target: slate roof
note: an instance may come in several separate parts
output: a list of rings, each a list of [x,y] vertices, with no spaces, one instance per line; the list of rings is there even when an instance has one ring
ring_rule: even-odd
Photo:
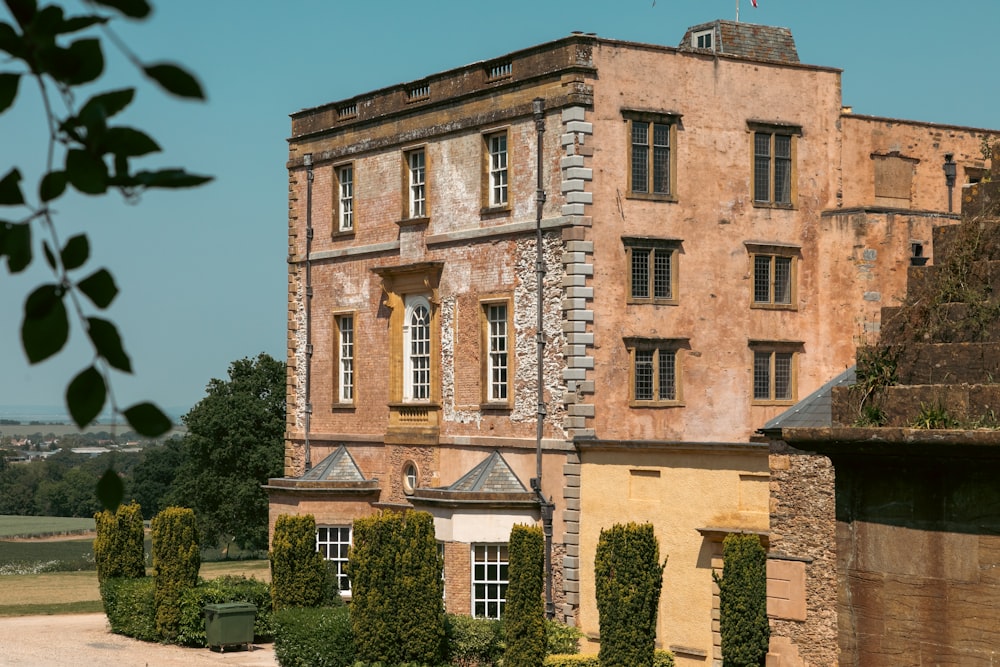
[[[768,421],[760,430],[764,432],[777,429],[805,427],[832,427],[832,403],[831,398],[833,386],[848,386],[856,383],[856,367],[852,366],[782,413]]]
[[[324,481],[347,482],[357,482],[366,481],[356,463],[344,445],[340,447],[303,475],[299,479],[303,481]]]
[[[690,27],[685,34],[680,44],[680,48],[691,48],[691,34],[714,29],[714,50],[720,53],[760,60],[794,64],[800,62],[790,29],[783,27],[769,26],[722,20],[717,20],[712,22]]]
[[[474,493],[525,493],[527,490],[502,456],[498,451],[494,451],[484,460],[447,488],[448,491]]]

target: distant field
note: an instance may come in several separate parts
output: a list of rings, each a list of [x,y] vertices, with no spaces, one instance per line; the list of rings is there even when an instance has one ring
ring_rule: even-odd
[[[111,424],[94,424],[81,429],[74,424],[68,423],[55,423],[33,424],[23,423],[19,425],[10,425],[6,424],[0,425],[0,434],[7,436],[25,437],[39,432],[44,435],[53,434],[58,437],[74,434],[89,433],[98,433],[104,431],[110,433],[123,434],[133,430],[127,423],[120,423],[113,427]],[[186,427],[182,424],[178,424],[164,437],[168,437],[175,433],[182,434],[186,433]]]
[[[95,530],[95,522],[93,518],[79,518],[57,517],[0,515],[0,539],[15,537],[43,536]]]

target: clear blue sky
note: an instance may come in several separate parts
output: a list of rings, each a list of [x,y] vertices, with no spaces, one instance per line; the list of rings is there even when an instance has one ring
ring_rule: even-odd
[[[87,268],[110,267],[122,292],[107,314],[119,324],[136,375],[116,375],[113,388],[122,406],[150,398],[166,409],[186,410],[201,398],[209,378],[224,377],[231,360],[264,352],[283,359],[286,350],[287,146],[290,113],[566,36],[572,31],[596,32],[600,37],[677,46],[687,26],[718,19],[735,19],[736,0],[444,0],[417,2],[394,0],[155,0],[155,15],[147,22],[131,25],[118,21],[119,33],[144,61],[175,60],[197,73],[209,96],[206,104],[179,102],[146,85],[131,68],[107,51],[110,78],[102,89],[139,85],[138,100],[121,121],[145,129],[159,141],[165,152],[136,164],[144,168],[179,166],[217,177],[211,185],[190,191],[149,193],[136,205],[123,203],[118,196],[61,200],[57,220],[63,240],[83,229],[90,235],[93,255]],[[758,9],[741,0],[741,21],[791,27],[803,63],[843,68],[843,101],[858,113],[980,127],[1000,127],[1000,91],[993,72],[998,54],[990,31],[1000,24],[1000,1],[991,0],[948,3],[935,0],[760,0]],[[82,331],[74,327],[70,345],[54,359],[34,367],[26,364],[18,335],[24,296],[47,276],[41,259],[33,271],[12,277],[0,270],[0,405],[62,405],[65,384],[92,359]],[[23,84],[18,107],[0,116],[0,173],[18,164],[29,179],[37,175],[45,137],[34,90]]]

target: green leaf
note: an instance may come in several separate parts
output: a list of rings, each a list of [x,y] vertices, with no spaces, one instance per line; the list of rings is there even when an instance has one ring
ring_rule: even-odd
[[[21,179],[21,174],[17,168],[12,168],[4,177],[0,182],[0,205],[16,206],[25,204],[25,201],[19,183]]]
[[[8,109],[15,101],[17,94],[20,75],[11,73],[0,73],[0,113]]]
[[[92,317],[87,318],[88,326],[88,335],[93,343],[99,355],[106,359],[109,365],[121,371],[131,373],[132,369],[130,360],[123,348],[121,339],[116,327],[112,322],[99,318]]]
[[[103,309],[109,306],[117,294],[118,290],[114,282],[112,275],[106,269],[102,268],[81,281],[76,285],[97,307]]]
[[[90,126],[88,120],[97,117],[104,119],[109,118],[121,112],[133,101],[135,88],[126,88],[96,95],[88,100],[80,110],[78,117],[84,125]]]
[[[39,188],[39,193],[40,199],[44,202],[51,201],[59,197],[64,193],[67,183],[67,174],[63,171],[52,171],[45,174],[42,179]]]
[[[12,273],[18,273],[26,268],[32,262],[31,225],[27,223],[18,224],[6,222],[0,224],[0,257],[6,255],[8,259],[8,270]]]
[[[68,48],[60,51],[60,55],[57,60],[59,67],[53,74],[57,78],[71,85],[79,85],[91,82],[98,78],[104,71],[104,60],[99,38],[88,38],[75,41]]]
[[[66,163],[66,174],[70,183],[79,191],[86,194],[102,194],[106,192],[108,185],[108,175],[107,166],[101,158],[80,149],[72,149],[67,152]]]
[[[118,156],[135,157],[161,151],[160,147],[151,137],[139,130],[127,127],[113,127],[108,130],[102,142],[102,149]]]
[[[49,245],[48,241],[43,241],[43,250],[47,263],[51,269],[55,270],[57,266],[56,262],[55,257]]]
[[[89,257],[89,242],[88,237],[84,234],[80,234],[70,238],[61,252],[61,260],[65,270],[72,270],[81,266]]]
[[[144,73],[166,91],[180,97],[195,99],[205,99],[204,94],[200,84],[190,73],[176,65],[164,63],[144,66]]]
[[[157,437],[169,431],[172,426],[170,419],[158,408],[150,402],[135,404],[124,411],[124,415],[134,430],[140,434],[149,437]]]
[[[144,0],[92,0],[95,4],[114,9],[126,16],[130,18],[142,19],[147,17],[151,10],[150,5]]]
[[[21,26],[24,27],[34,19],[37,9],[37,4],[36,0],[5,0],[5,3],[12,14]]]
[[[135,174],[134,179],[137,184],[152,188],[182,188],[195,187],[211,181],[214,177],[192,174],[180,169],[163,169],[156,171],[140,171]]]
[[[57,303],[61,303],[63,292],[58,284],[44,284],[35,289],[27,298],[25,304],[25,318],[36,320],[44,319],[55,307]]]
[[[124,485],[120,477],[113,469],[109,468],[102,476],[96,486],[96,495],[106,510],[110,512],[116,512],[124,496]]]
[[[69,18],[62,21],[56,30],[60,34],[65,34],[79,31],[98,24],[106,24],[109,20],[104,17],[93,15],[84,15]]]
[[[4,51],[17,58],[21,58],[24,53],[24,43],[14,28],[9,24],[5,22],[0,22],[0,50]]]
[[[71,416],[78,427],[83,428],[90,424],[100,413],[105,404],[107,392],[106,386],[103,376],[92,366],[79,373],[71,382],[66,391],[66,403]]]
[[[67,314],[60,292],[57,299],[51,300],[52,294],[40,294],[41,291],[57,287],[53,285],[46,285],[35,291],[27,300],[21,334],[23,347],[30,363],[37,363],[52,356],[62,349],[68,339],[69,329]]]

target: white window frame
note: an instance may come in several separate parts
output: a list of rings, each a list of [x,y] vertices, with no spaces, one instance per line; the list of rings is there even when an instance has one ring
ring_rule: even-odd
[[[486,347],[486,371],[484,379],[486,386],[486,402],[508,404],[510,397],[510,328],[509,324],[510,306],[506,300],[499,302],[487,302],[483,303]]]
[[[424,295],[408,295],[405,300],[406,306],[403,327],[403,400],[409,402],[429,402],[431,398],[432,383],[431,378],[431,361],[432,315],[430,301]],[[415,321],[422,311],[427,314],[423,324]]]
[[[509,192],[508,187],[508,142],[507,131],[488,135],[487,139],[489,159],[489,172],[488,176],[489,196],[489,207],[502,207],[508,205]]]
[[[417,149],[406,153],[408,169],[408,197],[409,205],[408,209],[410,218],[423,218],[427,216],[426,198],[427,194],[426,185],[426,154],[424,149]]]
[[[341,593],[349,595],[351,591],[351,584],[346,572],[349,551],[353,540],[353,531],[352,526],[318,526],[316,534],[316,549],[326,561],[330,561],[335,563],[338,585]]]
[[[691,46],[694,48],[714,50],[714,29],[710,29],[691,33]]]
[[[353,314],[335,315],[337,326],[337,365],[337,403],[353,403],[355,399],[355,369],[354,365],[355,355],[355,319]]]
[[[338,230],[341,232],[349,232],[354,230],[354,190],[353,165],[344,165],[336,168],[337,172],[338,196]]]
[[[471,551],[471,615],[475,618],[484,618],[499,619],[503,616],[506,600],[506,594],[509,581],[509,559],[508,544],[471,544]]]

